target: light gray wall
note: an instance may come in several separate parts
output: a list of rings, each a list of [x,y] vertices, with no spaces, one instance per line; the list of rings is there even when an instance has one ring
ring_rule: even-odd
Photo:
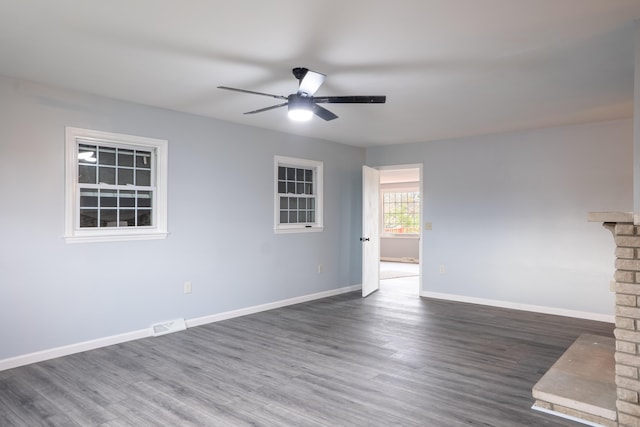
[[[397,237],[380,237],[380,251],[381,259],[386,259],[401,260],[406,258],[419,260],[419,239],[415,238]]]
[[[370,166],[423,163],[423,221],[433,223],[433,230],[424,232],[422,241],[423,273],[422,290],[507,302],[605,314],[613,314],[613,295],[609,290],[609,282],[612,278],[614,246],[612,237],[600,224],[586,222],[588,211],[629,211],[633,209],[632,120],[611,122],[398,146],[370,148],[366,150],[366,163]],[[445,265],[445,274],[439,274],[439,265]]]
[[[364,162],[364,150],[335,143],[272,132],[38,85],[0,76],[0,326],[0,359],[146,328],[154,323],[181,317],[190,319],[361,283],[361,248],[358,239],[361,232],[361,167]],[[78,244],[64,243],[64,135],[65,125],[169,140],[169,237],[165,240]],[[273,231],[273,158],[274,154],[324,161],[325,229],[322,233],[275,235]],[[185,280],[193,283],[193,293],[185,296],[181,290]],[[324,264],[324,273],[317,274],[317,263]]]
[[[356,284],[361,282],[361,165],[365,163],[365,150],[329,142],[272,132],[38,85],[0,76],[0,325],[0,359],[145,328],[156,322],[182,317],[189,319]],[[613,241],[601,225],[586,222],[587,211],[632,210],[632,121],[615,122],[446,141],[366,149],[366,163],[372,166],[424,163],[424,222],[433,222],[433,229],[423,235],[423,290],[599,313],[612,313],[613,297],[607,286],[613,272]],[[169,237],[165,240],[68,245],[64,241],[64,126],[71,126],[169,139]],[[273,235],[273,156],[277,154],[325,161],[325,231],[321,234]],[[192,281],[193,294],[182,295],[182,283]],[[326,266],[323,274],[316,274],[318,262]],[[438,274],[439,265],[446,265],[446,274]]]

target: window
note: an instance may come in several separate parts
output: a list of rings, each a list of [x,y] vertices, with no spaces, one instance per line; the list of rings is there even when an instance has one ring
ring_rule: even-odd
[[[323,163],[318,161],[306,160],[279,156],[275,156],[275,233],[313,231],[323,231],[323,221],[322,186],[323,180]]]
[[[156,139],[66,127],[66,229],[65,238],[68,243],[83,242],[165,238],[167,234],[166,210],[167,162],[167,141]]]
[[[418,234],[420,230],[420,193],[416,191],[383,191],[382,198],[383,233],[394,234]]]

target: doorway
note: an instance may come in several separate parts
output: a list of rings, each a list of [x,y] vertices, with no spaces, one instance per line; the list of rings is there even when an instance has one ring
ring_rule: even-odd
[[[371,203],[365,207],[365,222],[370,222],[366,218],[375,217],[379,231],[377,245],[378,254],[374,263],[363,263],[363,277],[376,277],[375,289],[385,293],[393,293],[412,296],[420,296],[420,275],[422,219],[421,213],[422,205],[421,165],[399,165],[376,168],[379,176],[377,184],[379,194],[376,207]]]

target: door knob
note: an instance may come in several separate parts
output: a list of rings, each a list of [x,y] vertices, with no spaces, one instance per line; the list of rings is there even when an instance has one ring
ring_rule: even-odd
[[[370,241],[370,238],[366,238],[362,237],[360,239],[361,242]]]

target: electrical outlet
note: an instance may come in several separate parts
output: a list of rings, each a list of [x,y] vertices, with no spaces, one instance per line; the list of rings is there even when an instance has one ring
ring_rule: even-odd
[[[185,282],[184,281],[183,290],[184,294],[190,294],[192,291],[192,283],[189,281]]]
[[[446,270],[444,265],[440,265],[439,269],[439,273],[441,274],[445,274]]]
[[[324,269],[324,268],[323,264],[318,264],[317,270],[318,274],[323,273]]]

